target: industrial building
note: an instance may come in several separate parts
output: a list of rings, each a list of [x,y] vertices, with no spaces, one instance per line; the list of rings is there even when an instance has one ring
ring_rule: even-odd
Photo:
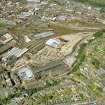
[[[33,4],[33,2],[38,3],[40,3],[40,0],[27,0],[28,2],[32,2]]]
[[[17,74],[21,80],[29,80],[33,79],[34,76],[32,71],[30,67],[28,66],[24,67],[23,67],[18,70]]]
[[[58,39],[49,39],[46,43],[46,45],[50,46],[54,48],[58,48],[61,43],[62,42]]]
[[[54,32],[50,31],[49,32],[45,32],[34,35],[35,38],[37,39],[46,37],[54,35]]]
[[[16,56],[17,58],[21,57],[24,53],[28,51],[28,49],[26,48],[21,49],[19,48],[13,47],[15,48],[13,48],[5,54],[3,56],[2,60],[5,61],[11,56]]]

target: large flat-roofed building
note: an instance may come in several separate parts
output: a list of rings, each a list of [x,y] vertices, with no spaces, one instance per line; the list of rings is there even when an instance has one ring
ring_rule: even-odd
[[[5,61],[11,56],[16,56],[17,58],[21,57],[24,53],[28,51],[28,49],[26,48],[21,49],[16,47],[13,48],[5,54],[3,56],[2,60]]]
[[[32,2],[33,4],[33,2],[38,3],[42,1],[40,0],[27,0],[28,2]]]
[[[54,35],[54,32],[50,31],[49,32],[45,32],[34,35],[35,38],[37,39],[47,37]]]
[[[46,45],[50,46],[54,48],[58,48],[61,43],[59,39],[49,39],[46,43]]]
[[[25,66],[19,69],[18,70],[17,74],[21,80],[32,80],[34,77],[33,73],[30,67],[29,66]]]

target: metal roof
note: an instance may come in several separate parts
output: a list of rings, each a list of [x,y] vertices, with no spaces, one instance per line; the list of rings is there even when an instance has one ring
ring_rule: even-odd
[[[60,44],[60,40],[58,39],[50,39],[45,43],[48,45],[52,47],[57,48]]]
[[[54,35],[54,32],[50,31],[49,32],[45,32],[34,35],[34,37],[39,38],[47,37],[50,36]]]
[[[32,71],[30,67],[26,66],[28,67],[23,67],[19,69],[17,75],[18,75],[20,79],[25,80],[31,80],[34,76]]]
[[[13,48],[5,54],[4,53],[3,58],[4,60],[13,55],[17,57],[17,58],[24,54],[27,50],[28,52],[28,49],[26,48],[21,49],[19,48],[13,47],[15,48]]]

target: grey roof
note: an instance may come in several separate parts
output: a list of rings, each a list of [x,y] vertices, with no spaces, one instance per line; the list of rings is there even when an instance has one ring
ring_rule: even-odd
[[[3,60],[4,60],[13,55],[17,57],[17,58],[24,54],[27,50],[28,52],[28,49],[26,48],[22,48],[24,49],[16,48],[16,47],[12,49],[5,54],[3,56]]]
[[[26,66],[28,67],[23,67],[18,70],[17,75],[18,75],[20,79],[25,80],[31,80],[34,76],[32,71],[30,67]]]
[[[50,31],[49,32],[45,32],[34,35],[34,37],[38,38],[42,37],[41,38],[50,36],[54,35],[54,32]]]

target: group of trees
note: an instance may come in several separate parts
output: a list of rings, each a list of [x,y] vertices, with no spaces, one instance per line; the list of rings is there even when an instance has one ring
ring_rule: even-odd
[[[76,63],[74,65],[73,70],[74,72],[79,69],[79,67],[82,63],[83,61],[84,63],[85,57],[85,52],[84,51],[87,45],[87,43],[81,43],[79,47],[81,48],[78,50],[78,54]],[[96,38],[102,37],[105,31],[104,29],[100,31],[99,31],[92,35],[95,37]],[[93,59],[92,62],[93,65],[97,68],[101,67],[100,66],[100,62],[96,59]],[[93,40],[94,39],[90,39],[88,43],[91,43]]]
[[[99,37],[103,36],[104,32],[105,34],[105,29],[102,30],[97,32],[93,35],[95,38],[99,38]]]

